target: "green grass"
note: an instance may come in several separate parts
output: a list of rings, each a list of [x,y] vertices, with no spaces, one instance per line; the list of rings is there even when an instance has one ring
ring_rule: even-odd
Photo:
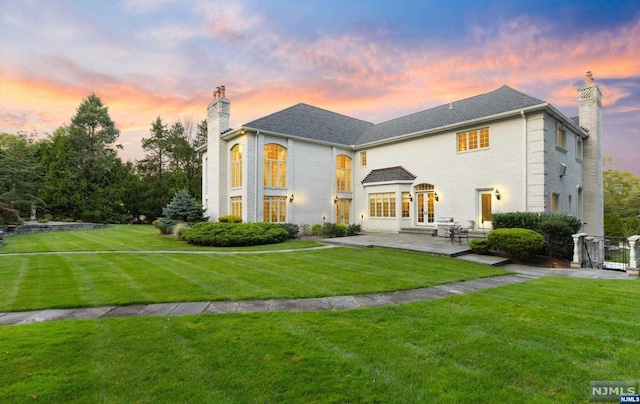
[[[221,248],[194,246],[182,241],[177,240],[170,236],[163,236],[151,225],[117,225],[110,227],[93,230],[56,232],[50,233],[39,233],[15,236],[5,237],[4,244],[0,249],[0,254],[15,253],[75,251],[258,251],[307,248],[321,245],[313,240],[291,240],[283,243],[261,246],[230,248]]]
[[[17,311],[50,308],[81,307],[163,302],[315,297],[380,292],[423,287],[508,273],[502,269],[455,259],[427,256],[422,254],[378,249],[354,249],[337,247],[332,249],[252,254],[129,253],[53,254],[5,256],[0,259],[0,311]]]
[[[434,301],[343,312],[267,313],[70,321],[0,327],[0,396],[6,402],[205,403],[448,403],[471,402],[587,403],[590,380],[637,380],[640,375],[640,319],[637,309],[640,293],[637,282],[563,278],[546,278]]]

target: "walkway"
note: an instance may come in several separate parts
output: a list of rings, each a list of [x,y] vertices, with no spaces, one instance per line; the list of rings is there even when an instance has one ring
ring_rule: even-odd
[[[451,245],[435,238],[426,244],[424,236],[409,234],[370,234],[368,235],[322,240],[327,243],[358,247],[373,247],[388,248],[442,255],[455,256],[461,259],[493,265],[499,265],[503,268],[514,272],[514,274],[497,276],[409,290],[370,294],[296,299],[282,299],[235,301],[220,301],[144,304],[124,306],[110,306],[90,308],[60,309],[50,309],[34,311],[0,313],[0,326],[25,324],[49,321],[76,319],[91,319],[121,317],[170,316],[205,314],[242,313],[287,311],[301,312],[306,311],[345,310],[433,300],[521,282],[547,276],[571,277],[601,279],[636,279],[623,272],[592,269],[566,269],[540,268],[505,263],[503,258],[472,254],[466,245]],[[185,251],[181,253],[198,253]]]

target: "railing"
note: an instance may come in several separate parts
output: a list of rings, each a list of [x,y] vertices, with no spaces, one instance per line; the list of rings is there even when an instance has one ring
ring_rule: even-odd
[[[574,246],[574,252],[572,264],[573,267],[585,267],[626,271],[631,274],[637,275],[638,269],[640,266],[640,236],[633,236],[628,238],[620,237],[598,236],[592,236],[585,233],[573,234]]]

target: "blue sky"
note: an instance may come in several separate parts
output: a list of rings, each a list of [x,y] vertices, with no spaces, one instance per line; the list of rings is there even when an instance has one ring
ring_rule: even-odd
[[[303,102],[373,122],[378,122],[496,89],[504,84],[551,103],[569,116],[577,115],[576,88],[584,82],[585,72],[590,69],[604,94],[603,145],[605,154],[621,160],[614,168],[640,172],[640,1],[484,1],[228,1],[128,0],[116,1],[0,0],[0,132],[36,131],[43,136],[70,120],[81,100],[93,91],[102,98],[121,132],[124,159],[142,159],[140,141],[157,115],[168,123],[188,117],[202,121],[214,87],[225,84],[232,104],[232,127],[286,107]]]

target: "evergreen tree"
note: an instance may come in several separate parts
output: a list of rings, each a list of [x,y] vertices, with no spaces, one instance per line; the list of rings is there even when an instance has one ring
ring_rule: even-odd
[[[29,217],[31,204],[42,206],[43,202],[38,193],[41,185],[42,167],[38,160],[37,153],[37,144],[30,138],[23,134],[14,135],[0,132],[0,201],[19,211],[23,217]]]
[[[204,212],[202,205],[197,202],[193,197],[191,197],[186,189],[182,189],[177,191],[167,206],[163,208],[163,212],[164,216],[170,219],[186,222],[196,222],[205,220],[203,216]]]

